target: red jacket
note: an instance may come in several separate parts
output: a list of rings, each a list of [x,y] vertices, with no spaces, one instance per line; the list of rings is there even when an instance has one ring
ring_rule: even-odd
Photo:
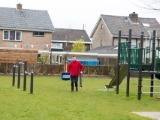
[[[79,74],[82,70],[82,73],[84,71],[84,67],[79,61],[75,60],[76,61],[72,61],[68,66],[67,72],[68,71],[69,71],[72,77],[73,76],[79,76]]]

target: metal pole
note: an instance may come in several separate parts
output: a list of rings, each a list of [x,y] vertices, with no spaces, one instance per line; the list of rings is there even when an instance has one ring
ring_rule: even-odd
[[[20,88],[20,60],[18,60],[18,82],[17,87]]]
[[[128,47],[128,69],[127,73],[128,71],[127,76],[127,82],[126,93],[126,97],[129,97],[129,91],[130,77],[130,61],[131,53],[130,55],[131,47],[131,41],[132,31],[133,30],[129,29],[129,38],[128,42],[129,40]]]
[[[23,87],[23,91],[26,91],[26,78],[27,74],[26,76],[27,66],[27,61],[25,59],[24,64],[24,78]]]
[[[153,33],[153,37],[152,48],[152,66],[151,64],[152,68],[151,66],[151,71],[155,71],[155,54],[156,56],[155,51],[156,53],[155,48],[155,42],[156,32],[154,29]],[[155,77],[153,73],[151,75],[151,85],[150,90],[151,94],[150,92],[150,97],[153,97],[153,90],[154,92],[153,88],[154,84],[154,79]]]
[[[82,73],[80,73],[80,87],[82,87]]]
[[[143,31],[141,34],[140,50],[140,54],[139,67],[139,74],[138,87],[138,100],[142,99],[141,98],[141,94],[142,94],[141,90],[142,86],[142,62],[143,58],[142,60],[143,56]]]
[[[33,94],[33,69],[31,72],[31,76],[30,87],[30,94]]]
[[[13,75],[12,82],[12,86],[16,85],[15,84],[15,74],[16,66],[14,62],[13,67]]]
[[[121,35],[121,31],[119,31],[119,35],[118,44],[118,53],[117,66],[116,72],[117,76],[116,81],[116,94],[119,94],[119,71],[120,65],[119,67],[120,55],[120,49]]]

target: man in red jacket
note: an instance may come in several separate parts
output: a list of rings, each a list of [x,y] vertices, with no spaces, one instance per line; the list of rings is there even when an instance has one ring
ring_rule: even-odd
[[[74,92],[74,84],[75,82],[76,91],[77,93],[78,89],[78,77],[80,73],[83,73],[84,69],[84,67],[80,62],[76,60],[76,56],[73,56],[72,59],[74,61],[70,62],[69,66],[68,64],[68,69],[66,69],[70,72],[71,76],[71,92]]]

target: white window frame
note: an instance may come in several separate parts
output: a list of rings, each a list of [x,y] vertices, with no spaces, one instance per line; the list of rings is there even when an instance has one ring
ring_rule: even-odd
[[[3,30],[3,40],[12,41],[22,41],[22,31],[11,30]],[[10,33],[11,31],[15,31],[15,38],[14,40],[11,40],[10,37]],[[6,31],[8,32],[8,39],[4,39],[5,36],[4,33]],[[20,40],[17,40],[16,37],[17,39],[17,34],[16,33],[19,32],[20,32]]]
[[[131,47],[133,48],[137,46],[137,40],[135,39],[131,39]],[[132,41],[135,41],[135,44],[133,44],[134,42]]]
[[[121,42],[127,42],[127,39],[123,38],[122,37]]]
[[[52,44],[51,48],[54,49],[63,49],[63,43],[52,43]]]
[[[52,63],[56,62],[55,61],[55,56],[54,55],[50,56],[52,57]]]

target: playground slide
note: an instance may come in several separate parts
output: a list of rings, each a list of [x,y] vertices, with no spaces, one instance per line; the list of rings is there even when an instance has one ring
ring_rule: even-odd
[[[160,80],[160,74],[155,74],[155,77]]]
[[[126,77],[127,73],[128,65],[123,65],[120,67],[119,74],[119,86],[125,77]],[[110,82],[109,85],[106,85],[106,88],[113,88],[113,86],[116,86],[116,81],[117,75],[115,75]]]

